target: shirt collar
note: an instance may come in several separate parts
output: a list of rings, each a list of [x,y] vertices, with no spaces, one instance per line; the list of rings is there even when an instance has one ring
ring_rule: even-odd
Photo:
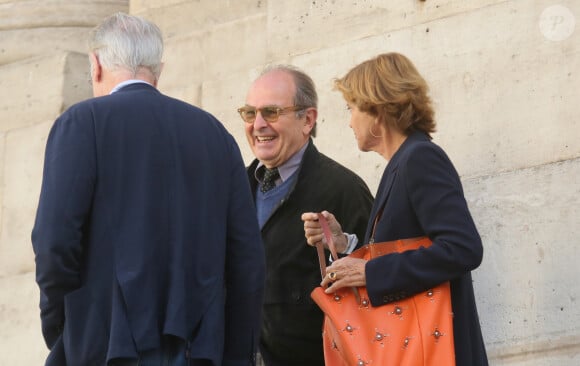
[[[118,91],[122,88],[129,85],[134,84],[141,83],[149,85],[152,85],[147,82],[143,80],[137,79],[129,79],[131,80],[126,80],[118,84],[111,90],[110,94],[112,94]]]

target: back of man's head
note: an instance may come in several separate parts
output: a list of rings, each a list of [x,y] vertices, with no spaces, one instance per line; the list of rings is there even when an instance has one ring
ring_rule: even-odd
[[[136,75],[140,68],[147,68],[157,80],[162,69],[163,40],[161,31],[155,24],[140,17],[121,13],[116,13],[103,20],[97,27],[92,30],[89,40],[89,50],[97,55],[100,63],[103,67],[111,71],[122,69]]]

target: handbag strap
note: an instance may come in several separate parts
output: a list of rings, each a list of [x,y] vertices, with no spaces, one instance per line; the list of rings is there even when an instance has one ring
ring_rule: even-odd
[[[333,260],[337,260],[338,256],[334,242],[332,238],[332,234],[327,221],[325,217],[320,213],[318,213],[318,220],[322,227],[325,238]],[[326,276],[326,261],[325,257],[323,243],[319,241],[316,245],[319,261],[320,268],[322,279]]]
[[[327,242],[327,245],[331,253],[333,260],[337,260],[338,256],[334,242],[332,238],[332,233],[330,229],[327,221],[325,217],[320,213],[318,213],[318,220],[323,230],[324,236]],[[324,250],[322,242],[316,244],[319,260],[320,267],[323,280],[326,274],[326,261],[324,257]],[[356,303],[361,304],[360,295],[356,286],[351,288],[355,297]]]

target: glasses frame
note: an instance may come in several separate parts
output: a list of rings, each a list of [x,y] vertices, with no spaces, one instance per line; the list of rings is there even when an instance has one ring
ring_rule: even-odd
[[[302,111],[310,107],[299,105],[295,105],[293,106],[284,107],[272,106],[266,106],[261,108],[257,108],[248,106],[241,107],[237,109],[240,116],[244,122],[249,124],[254,123],[257,116],[259,112],[264,120],[269,123],[273,123],[277,122],[280,116],[292,111],[295,112]],[[252,110],[256,112],[255,117],[250,120],[245,118],[244,115],[247,112]],[[267,110],[275,111],[274,117],[265,117],[263,111],[267,109]]]

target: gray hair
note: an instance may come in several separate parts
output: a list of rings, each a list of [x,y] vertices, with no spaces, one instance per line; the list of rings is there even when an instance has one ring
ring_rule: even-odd
[[[311,77],[298,68],[292,65],[272,65],[265,68],[260,75],[261,76],[274,71],[280,71],[285,72],[291,75],[294,81],[296,89],[294,100],[294,105],[317,108],[318,101],[318,97],[314,83]],[[305,114],[304,110],[295,112],[298,118],[302,118]],[[316,136],[316,123],[310,134],[314,137]]]
[[[89,41],[89,49],[97,55],[102,66],[109,70],[114,70],[119,68],[127,70],[136,75],[140,68],[148,68],[157,80],[162,69],[163,40],[161,31],[156,25],[140,17],[118,12],[105,19],[95,28],[91,31]]]

